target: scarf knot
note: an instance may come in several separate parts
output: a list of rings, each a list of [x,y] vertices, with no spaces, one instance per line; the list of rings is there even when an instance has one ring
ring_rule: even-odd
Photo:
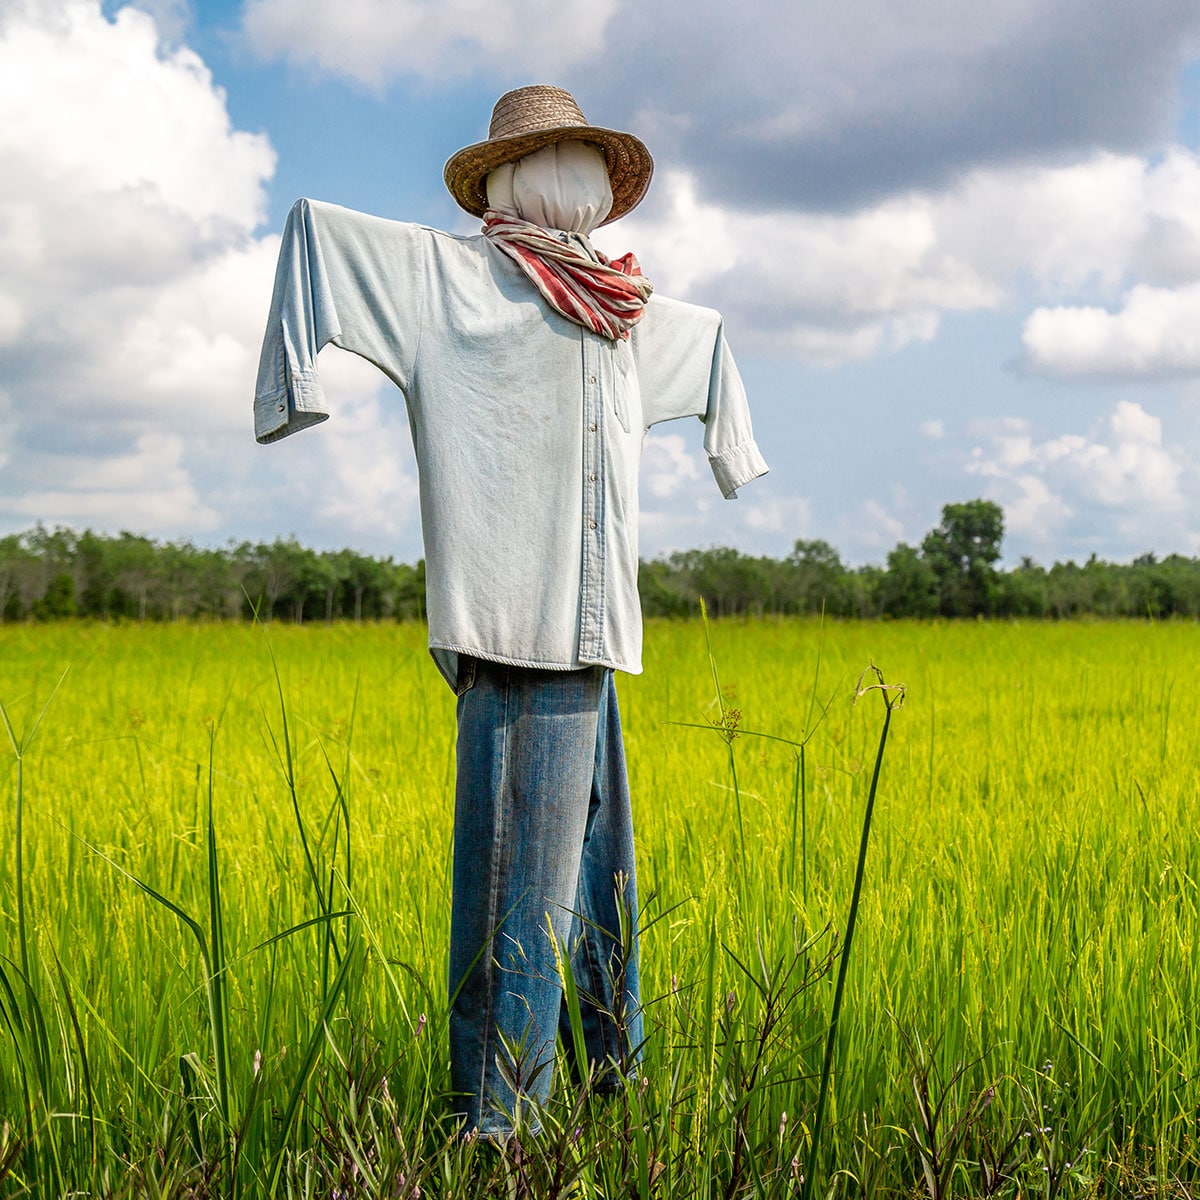
[[[598,252],[595,261],[572,242],[561,240],[539,225],[490,209],[484,215],[484,234],[503,252],[512,258],[537,288],[549,305],[569,320],[613,340],[628,338],[630,328],[640,320],[653,287],[643,274],[636,258],[631,252],[611,260]]]

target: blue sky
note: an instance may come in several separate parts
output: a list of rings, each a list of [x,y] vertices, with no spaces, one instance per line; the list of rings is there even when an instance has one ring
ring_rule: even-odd
[[[493,100],[508,87],[547,81],[571,89],[592,121],[638,132],[656,155],[656,180],[643,206],[597,236],[606,251],[635,250],[659,291],[721,309],[751,398],[758,437],[773,470],[732,504],[721,501],[704,462],[698,423],[676,423],[650,431],[643,470],[643,553],[719,543],[782,556],[798,538],[826,538],[851,562],[880,561],[897,541],[918,542],[946,502],[986,495],[1006,509],[1006,560],[1200,552],[1200,7],[1190,0],[1030,0],[701,3],[612,0],[391,0],[139,0],[0,0],[0,533],[42,522],[210,542],[281,535],[413,560],[421,554],[415,472],[400,396],[370,368],[332,349],[321,356],[334,417],[322,427],[268,448],[254,445],[250,421],[253,380],[280,225],[299,194],[467,233],[475,225],[443,192],[440,167],[453,151],[484,136]]]

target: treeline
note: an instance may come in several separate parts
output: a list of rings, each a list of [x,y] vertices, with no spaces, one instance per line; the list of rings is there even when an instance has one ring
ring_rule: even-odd
[[[40,525],[27,533],[0,538],[0,613],[5,621],[58,619],[78,616],[107,619],[168,620],[189,617],[224,619],[275,618],[294,621],[422,618],[425,614],[425,574],[423,561],[411,566],[350,551],[316,552],[292,538],[265,543],[232,543],[220,549],[198,547],[186,541],[161,543],[131,533],[109,536],[89,531],[79,533],[60,527],[49,531]]]
[[[942,507],[941,522],[915,547],[900,542],[888,555],[884,566],[845,567],[834,548],[822,540],[799,540],[784,560],[747,556],[730,549],[684,552],[643,564],[640,577],[643,608],[650,615],[685,615],[697,610],[700,595],[714,614],[800,614],[821,612],[844,617],[947,617],[954,618],[997,617],[1068,618],[1086,615],[1109,617],[1200,617],[1200,560],[1173,555],[1160,560],[1148,553],[1127,564],[1110,563],[1093,556],[1083,565],[1070,561],[1046,568],[1027,558],[1010,571],[997,570],[1004,530],[1003,509],[988,500],[974,500]]]
[[[1100,561],[1056,563],[1048,569],[1026,558],[1013,570],[997,570],[1003,535],[1003,511],[986,500],[944,506],[940,523],[916,546],[897,544],[884,564],[847,568],[834,548],[822,540],[799,540],[786,558],[755,557],[727,548],[685,551],[640,563],[642,606],[648,616],[686,616],[698,613],[701,596],[712,615],[825,614],[852,617],[1200,617],[1200,559],[1147,554],[1126,565]],[[423,618],[426,612],[424,562],[409,565],[347,551],[317,552],[289,539],[205,549],[186,542],[158,542],[126,532],[115,536],[40,527],[0,539],[0,617],[5,621],[57,619],[77,616],[107,619],[168,620],[184,617],[310,621]]]

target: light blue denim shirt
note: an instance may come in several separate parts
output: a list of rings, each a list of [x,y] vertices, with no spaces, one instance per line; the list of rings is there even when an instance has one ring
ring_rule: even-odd
[[[453,687],[459,654],[527,666],[567,669],[594,664],[640,673],[642,629],[638,591],[638,474],[644,434],[655,423],[693,415],[705,422],[704,444],[718,485],[726,497],[767,470],[753,437],[745,393],[716,311],[653,296],[627,342],[594,334],[551,311],[517,265],[482,235],[463,237],[303,199],[293,207],[285,228],[256,388],[255,431],[258,442],[272,442],[327,418],[326,400],[315,366],[318,351],[330,342],[375,364],[405,395],[419,473],[431,653]]]

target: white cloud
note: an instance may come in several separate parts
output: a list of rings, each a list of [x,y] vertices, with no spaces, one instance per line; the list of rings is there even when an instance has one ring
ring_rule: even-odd
[[[1003,297],[1001,288],[939,242],[936,207],[930,197],[904,196],[847,216],[792,212],[754,213],[725,208],[701,200],[696,181],[683,172],[669,172],[659,184],[657,201],[596,239],[607,251],[633,244],[659,290],[703,302],[719,297],[722,309],[739,321],[739,344],[751,338],[761,346],[785,347],[806,361],[828,364],[863,358],[935,337],[941,313],[992,307]]]
[[[25,322],[23,308],[15,298],[0,292],[0,346],[15,343],[24,328]]]
[[[1033,368],[1065,374],[1166,373],[1200,369],[1200,289],[1200,155],[1176,146],[1157,161],[1102,152],[1071,166],[976,170],[943,191],[904,194],[847,214],[792,211],[747,212],[705,200],[697,180],[684,172],[665,172],[652,199],[631,216],[597,235],[598,244],[614,255],[632,246],[660,291],[720,307],[737,331],[737,344],[784,351],[807,362],[830,365],[873,357],[936,337],[944,314],[998,309],[1029,291],[1052,298],[1077,295],[1115,297],[1134,280],[1159,280],[1159,284],[1138,283],[1128,292],[1126,310],[1115,316],[1093,306],[1038,309],[1024,330],[1027,359]]]
[[[1004,506],[1006,525],[1010,533],[1035,537],[1044,536],[1051,531],[1060,529],[1073,512],[1064,499],[1052,492],[1045,480],[1033,475],[1025,474],[1013,476]]]
[[[688,484],[702,478],[699,455],[689,447],[684,437],[678,434],[652,434],[647,436],[643,446],[641,485],[645,492],[655,499],[665,499],[677,493]]]
[[[891,549],[904,538],[905,527],[903,522],[876,500],[868,499],[861,504],[856,527],[858,541],[865,546],[885,551]]]
[[[940,204],[939,226],[948,243],[991,278],[1004,279],[1023,273],[1048,294],[1063,294],[1089,288],[1113,295],[1132,272],[1161,269],[1161,239],[1167,238],[1175,270],[1190,261],[1200,273],[1200,217],[1191,212],[1200,192],[1200,157],[1181,147],[1173,147],[1160,164],[1134,156],[1100,152],[1063,167],[1023,167],[974,171],[946,193]]]
[[[1028,180],[1025,188],[1002,202],[1022,231],[1015,247],[995,243],[996,254],[1014,251],[1049,296],[1083,293],[1084,302],[1039,306],[1024,322],[1022,337],[1026,365],[1033,370],[1062,377],[1151,378],[1200,372],[1200,162],[1200,155],[1174,146],[1156,163],[1107,154],[1075,167],[1044,172]],[[1116,310],[1106,304],[1120,296]]]
[[[1022,337],[1027,360],[1034,369],[1061,376],[1124,378],[1155,377],[1200,373],[1200,282],[1173,289],[1140,284],[1129,290],[1116,313],[1094,306],[1039,308],[1025,321]]]
[[[0,488],[0,525],[16,528],[40,521],[134,528],[167,536],[210,531],[249,508],[263,508],[273,477],[251,472],[250,398],[278,240],[254,235],[266,209],[265,185],[275,166],[268,140],[232,128],[223,94],[203,62],[189,49],[166,46],[148,13],[124,8],[108,21],[96,0],[17,0],[0,12],[0,366],[10,398],[4,436],[7,462]],[[241,494],[239,511],[238,476],[254,491]]]
[[[97,257],[119,265],[137,234],[141,218],[151,214],[158,218],[152,233],[159,234],[162,220],[188,220],[195,244],[255,226],[265,211],[262,182],[273,171],[274,157],[265,137],[231,129],[224,96],[200,58],[185,47],[161,55],[157,29],[148,13],[123,8],[110,23],[89,0],[19,0],[6,14],[0,33],[0,157],[6,164],[6,200],[22,195],[23,185],[34,182],[120,204],[97,212],[77,211],[75,226],[54,230],[78,246],[93,244]],[[108,251],[113,235],[109,218],[125,213],[116,251]]]
[[[323,0],[246,0],[242,28],[251,46],[262,56],[281,56],[295,63],[358,81],[377,90],[399,75],[412,75],[439,80],[483,69],[552,78],[579,61],[601,54],[606,28],[617,6],[617,0],[462,0],[342,0],[335,5]]]
[[[146,12],[154,21],[161,41],[172,46],[182,41],[191,22],[191,7],[190,0],[128,0],[129,7]]]
[[[735,514],[746,529],[758,534],[782,534],[782,544],[791,544],[813,526],[811,506],[807,498],[796,496],[768,496],[762,499],[748,500],[744,497],[739,499],[739,508]]]
[[[945,437],[945,430],[944,423],[938,419],[932,419],[924,421],[920,425],[920,431],[923,436],[932,440],[939,440]]]
[[[147,293],[139,310],[114,330],[113,352],[106,368],[109,384],[127,398],[123,407],[137,420],[159,420],[168,412],[178,412],[192,431],[247,434],[247,397],[252,391],[258,363],[258,344],[268,308],[279,239],[272,235],[214,253],[191,270]]]
[[[184,440],[176,434],[148,433],[141,435],[131,451],[103,458],[49,454],[40,456],[39,471],[55,484],[34,486],[8,501],[7,507],[31,524],[52,513],[54,521],[76,526],[159,532],[182,530],[207,532],[218,524],[218,514],[203,501],[183,464]]]
[[[355,356],[329,346],[318,359],[323,382],[335,410],[329,422],[314,431],[313,439],[289,447],[293,456],[302,455],[313,472],[311,490],[306,489],[304,504],[311,509],[313,519],[332,534],[335,529],[351,531],[357,539],[366,535],[379,544],[393,543],[403,533],[414,533],[419,523],[419,498],[414,454],[406,421],[402,394],[385,384],[376,367]],[[278,454],[282,448],[267,447],[265,452]]]
[[[1109,545],[1124,545],[1136,553],[1161,543],[1166,537],[1171,545],[1200,545],[1200,536],[1189,513],[1188,498],[1200,481],[1179,452],[1165,445],[1161,420],[1133,401],[1120,401],[1106,419],[1087,434],[1064,434],[1039,440],[1028,420],[1013,418],[980,424],[976,431],[983,436],[965,466],[966,473],[985,481],[989,497],[1004,505],[1008,533],[1035,545],[1048,546],[1064,536],[1099,536]]]

